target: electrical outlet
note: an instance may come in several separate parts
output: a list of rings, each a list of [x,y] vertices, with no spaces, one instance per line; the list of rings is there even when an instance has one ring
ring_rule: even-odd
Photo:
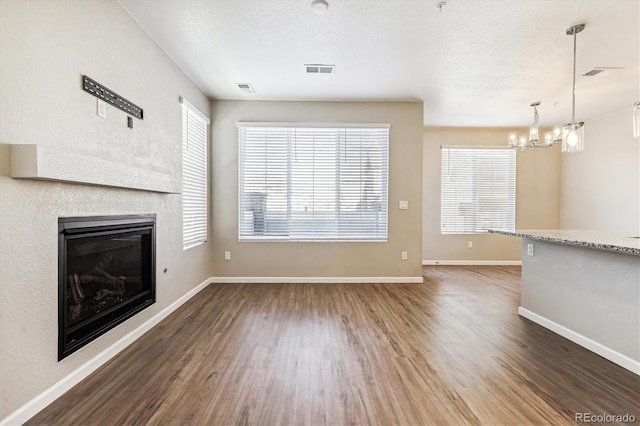
[[[408,255],[407,251],[402,251],[401,254],[401,260],[405,261],[408,260]]]
[[[467,247],[469,248],[467,249],[472,249],[473,247],[473,241],[468,241]]]
[[[224,259],[227,261],[231,260],[231,252],[229,251],[225,251],[224,254]]]
[[[106,119],[107,113],[107,104],[103,100],[99,99],[97,101],[97,115],[102,118]]]
[[[527,244],[527,255],[530,256],[534,256],[534,244]]]
[[[403,209],[404,210],[409,208],[408,203],[408,201],[404,200],[400,200],[399,203],[399,209]]]

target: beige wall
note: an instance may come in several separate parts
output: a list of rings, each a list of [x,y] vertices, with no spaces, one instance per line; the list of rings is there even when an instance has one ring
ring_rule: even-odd
[[[585,125],[585,151],[574,154],[566,154],[562,155],[561,206],[561,227],[567,229],[595,229],[608,231],[627,236],[640,236],[640,142],[632,137],[632,112],[630,108],[597,119],[588,121]]]
[[[210,244],[182,252],[181,196],[75,184],[12,179],[8,176],[8,151],[5,146],[0,152],[0,419],[5,417],[95,356],[212,275]],[[0,143],[48,145],[106,160],[179,175],[181,168],[181,108],[178,98],[182,95],[209,115],[209,101],[115,1],[17,1],[1,0],[0,8]],[[59,216],[83,216],[134,213],[157,213],[157,303],[60,362],[57,358],[57,222]],[[86,74],[143,107],[145,115],[143,122],[134,118],[134,130],[126,128],[126,114],[109,106],[107,119],[96,117],[96,99],[81,89],[81,74]]]
[[[521,238],[488,234],[442,235],[440,231],[441,159],[441,145],[453,146],[458,145],[506,145],[508,129],[466,129],[462,128],[438,129],[424,129],[423,167],[424,171],[423,182],[423,236],[422,240],[423,260],[428,261],[497,261],[521,259]],[[559,218],[560,146],[556,146],[546,149],[533,149],[517,153],[516,178],[516,228],[526,229],[545,228],[559,228]],[[473,249],[467,249],[468,240],[473,242]]]
[[[213,263],[216,276],[267,277],[420,277],[421,226],[422,126],[423,108],[421,103],[317,102],[212,101],[212,176]],[[337,243],[289,242],[238,242],[237,180],[238,162],[237,121],[323,122],[390,123],[389,208],[389,237],[386,243],[368,243],[346,242]],[[398,210],[398,200],[409,200],[410,210]],[[224,250],[232,251],[232,261],[224,261]],[[400,253],[408,250],[409,261],[401,261]]]

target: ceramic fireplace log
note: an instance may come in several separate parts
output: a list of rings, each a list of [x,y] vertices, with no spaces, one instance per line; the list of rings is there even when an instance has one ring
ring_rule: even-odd
[[[80,304],[85,298],[84,292],[80,283],[80,277],[75,273],[70,275],[69,276],[69,286],[71,290],[72,299],[76,304]]]

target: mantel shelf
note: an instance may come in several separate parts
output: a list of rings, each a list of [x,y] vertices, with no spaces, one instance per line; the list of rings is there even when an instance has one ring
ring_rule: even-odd
[[[95,157],[61,150],[55,147],[37,144],[14,144],[9,146],[11,151],[11,177],[18,178],[77,183],[148,191],[172,194],[180,194],[180,183],[178,178],[170,174],[151,170],[135,166],[118,163]]]

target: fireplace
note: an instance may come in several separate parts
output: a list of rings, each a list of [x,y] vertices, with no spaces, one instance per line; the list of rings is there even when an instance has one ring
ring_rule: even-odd
[[[59,261],[58,292],[59,333],[58,360],[61,360],[119,324],[151,305],[155,302],[155,215],[142,215],[58,218]]]

